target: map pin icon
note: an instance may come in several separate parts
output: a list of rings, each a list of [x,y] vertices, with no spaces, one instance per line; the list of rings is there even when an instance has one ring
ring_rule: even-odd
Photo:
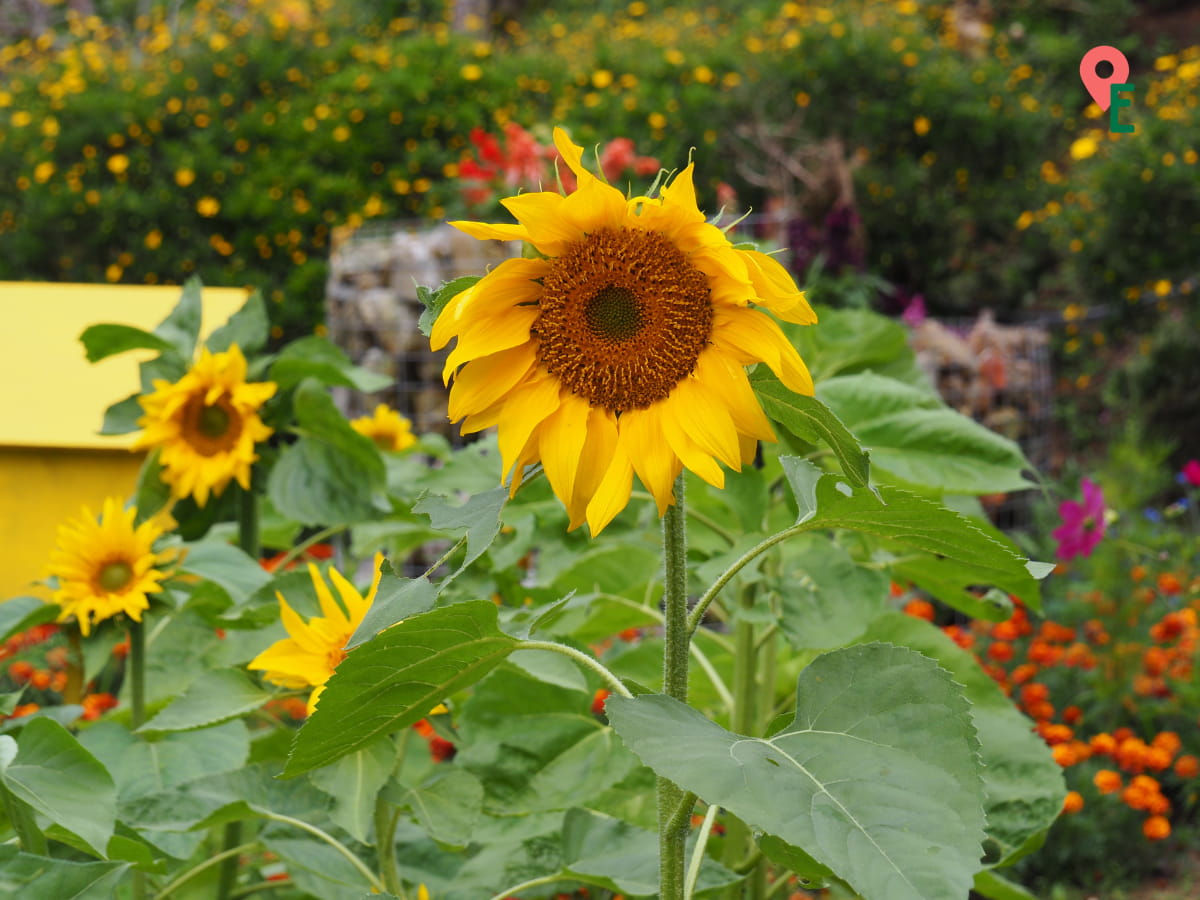
[[[1080,77],[1085,87],[1098,106],[1103,110],[1107,110],[1111,104],[1110,84],[1124,84],[1129,72],[1129,62],[1121,51],[1111,46],[1102,45],[1093,48],[1086,53],[1080,64]],[[1109,62],[1113,68],[1112,75],[1103,78],[1096,73],[1097,64],[1103,61]]]

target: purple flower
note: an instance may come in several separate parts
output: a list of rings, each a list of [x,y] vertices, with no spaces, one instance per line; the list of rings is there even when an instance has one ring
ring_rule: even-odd
[[[1188,484],[1194,487],[1200,487],[1200,461],[1193,459],[1187,462],[1183,467],[1181,474]]]
[[[1058,543],[1056,554],[1059,559],[1068,560],[1078,556],[1089,556],[1105,532],[1103,492],[1100,487],[1085,477],[1082,482],[1083,504],[1068,499],[1059,505],[1059,514],[1063,523],[1051,533]]]

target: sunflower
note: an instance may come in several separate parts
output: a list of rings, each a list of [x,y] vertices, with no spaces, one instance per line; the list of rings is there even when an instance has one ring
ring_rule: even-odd
[[[281,619],[290,637],[275,642],[247,665],[249,669],[264,670],[265,679],[286,688],[299,689],[310,686],[314,688],[308,700],[308,713],[312,713],[326,682],[346,654],[345,648],[373,601],[380,581],[382,554],[375,557],[375,576],[365,598],[336,568],[329,569],[329,577],[341,599],[341,604],[337,603],[315,563],[309,563],[308,568],[319,602],[322,615],[313,617],[307,623],[293,610],[281,593],[276,595],[280,605]]]
[[[406,418],[385,404],[378,404],[373,415],[357,418],[349,422],[355,431],[371,439],[381,450],[394,452],[403,451],[417,442],[411,431],[411,422]]]
[[[233,478],[246,490],[250,489],[250,465],[257,460],[254,445],[273,433],[259,418],[258,409],[277,391],[274,382],[246,383],[246,360],[236,344],[226,351],[213,354],[205,347],[193,368],[176,383],[155,379],[153,393],[138,398],[145,413],[138,423],[145,430],[134,442],[133,449],[161,448],[162,477],[176,498],[191,496],[203,507],[211,493],[218,496]]]
[[[58,588],[52,600],[61,606],[58,622],[75,616],[85,637],[89,634],[93,624],[123,613],[140,623],[142,612],[149,607],[148,594],[159,591],[165,573],[155,567],[166,558],[152,550],[152,545],[163,532],[162,526],[153,518],[135,527],[136,509],[123,509],[119,498],[105,499],[99,521],[86,506],[81,515],[58,528],[58,548],[52,553],[49,573],[58,579]]]
[[[503,472],[515,494],[526,466],[540,461],[554,492],[568,510],[571,529],[585,522],[598,534],[629,501],[634,473],[654,497],[660,516],[673,501],[673,482],[684,466],[714,486],[724,486],[722,463],[735,470],[752,461],[758,440],[774,440],[773,431],[750,387],[745,366],[763,362],[793,391],[812,395],[813,382],[805,364],[771,315],[798,324],[815,323],[815,314],[784,268],[769,255],[736,247],[698,210],[691,163],[655,198],[627,198],[582,167],[582,150],[556,127],[554,144],[579,181],[568,197],[550,191],[522,194],[502,201],[518,224],[451,223],[476,239],[523,240],[537,250],[536,258],[509,259],[448,302],[433,327],[430,344],[437,350],[458,339],[445,364],[450,416],[467,433],[497,425]]]

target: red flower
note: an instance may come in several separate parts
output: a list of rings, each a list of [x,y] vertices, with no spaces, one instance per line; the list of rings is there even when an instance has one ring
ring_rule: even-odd
[[[1200,487],[1200,461],[1193,459],[1187,462],[1183,467],[1181,474],[1186,482],[1193,487]]]
[[[591,712],[595,715],[599,716],[604,714],[605,710],[605,701],[610,696],[610,692],[605,689],[598,689],[595,693],[591,706]]]

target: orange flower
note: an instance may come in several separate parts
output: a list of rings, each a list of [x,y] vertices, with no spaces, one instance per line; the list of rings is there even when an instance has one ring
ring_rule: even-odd
[[[950,625],[945,627],[941,630],[958,645],[964,649],[971,649],[974,644],[975,638],[970,632],[957,625]]]
[[[1130,574],[1131,579],[1135,582],[1139,582],[1145,578],[1147,571],[1144,565],[1139,564],[1132,567]]]
[[[1148,840],[1155,841],[1162,840],[1170,836],[1171,830],[1170,822],[1163,816],[1159,815],[1148,817],[1143,824],[1143,834]]]
[[[605,714],[605,701],[611,695],[608,690],[602,688],[596,690],[591,705],[591,712],[595,715],[600,716]]]
[[[1074,814],[1080,812],[1084,807],[1084,800],[1081,794],[1075,791],[1069,791],[1065,797],[1062,812],[1065,814]]]
[[[1020,634],[1018,627],[1012,620],[998,623],[992,627],[992,637],[997,640],[1006,641],[1011,641],[1016,639]]]
[[[935,609],[931,603],[922,599],[912,599],[903,608],[904,613],[910,616],[932,622],[935,616]]]
[[[1073,747],[1069,744],[1061,743],[1052,747],[1052,754],[1056,763],[1065,768],[1074,765],[1079,761]]]
[[[1111,794],[1121,789],[1123,781],[1119,773],[1112,770],[1102,769],[1097,772],[1092,781],[1101,794]]]
[[[1073,737],[1073,733],[1071,728],[1065,725],[1044,723],[1038,726],[1038,732],[1048,744],[1052,745],[1062,744],[1070,741]]]
[[[1067,724],[1074,725],[1078,723],[1083,718],[1083,712],[1080,707],[1073,705],[1063,710],[1063,719]]]
[[[1111,735],[1102,732],[1093,736],[1090,741],[1090,746],[1094,753],[1104,755],[1110,755],[1114,753],[1117,747],[1117,742]]]
[[[1025,663],[1015,667],[1011,674],[1011,680],[1016,684],[1023,684],[1029,681],[1037,675],[1039,671],[1039,667],[1035,664],[1031,663]]]
[[[1175,774],[1182,778],[1193,778],[1200,773],[1200,762],[1195,755],[1183,755],[1178,758],[1175,763],[1174,770]]]
[[[1159,590],[1168,595],[1175,595],[1182,592],[1182,586],[1178,578],[1172,573],[1161,573],[1158,577],[1157,582]]]
[[[1143,655],[1142,666],[1146,674],[1152,677],[1161,676],[1167,667],[1168,661],[1167,655],[1163,649],[1158,647],[1149,647]]]
[[[1166,751],[1173,757],[1181,748],[1182,742],[1178,734],[1172,731],[1163,731],[1158,734],[1152,739],[1151,744],[1153,747],[1160,748]]]
[[[992,659],[1002,663],[1011,661],[1014,655],[1012,644],[1002,641],[996,641],[989,646],[987,650],[987,655]]]

